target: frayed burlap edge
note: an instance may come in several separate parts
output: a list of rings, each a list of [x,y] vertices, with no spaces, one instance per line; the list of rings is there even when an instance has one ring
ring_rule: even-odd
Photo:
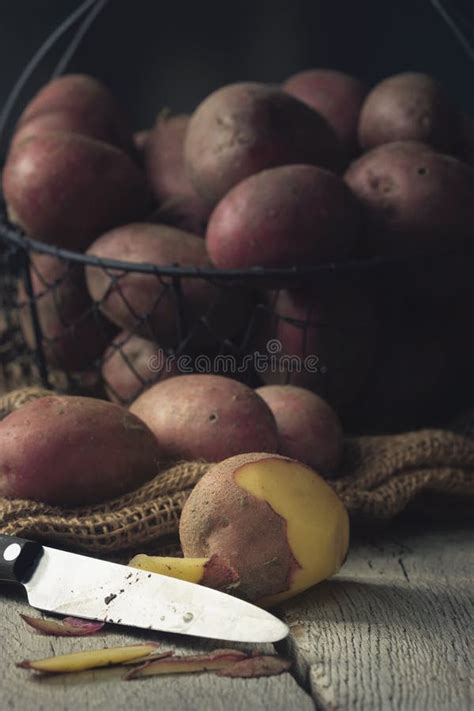
[[[69,510],[29,501],[0,499],[0,533],[30,537],[113,559],[125,559],[136,551],[175,554],[180,551],[177,535],[181,510],[193,487],[211,465],[205,462],[181,462],[165,468],[152,480],[133,492],[103,504]],[[436,492],[474,499],[474,440],[472,436],[474,413],[470,413],[451,430],[423,430],[397,435],[353,438],[346,441],[340,477],[332,484],[344,502],[354,520],[381,521],[394,517],[423,492]],[[48,391],[27,388],[0,398],[0,418],[34,398],[44,396]]]

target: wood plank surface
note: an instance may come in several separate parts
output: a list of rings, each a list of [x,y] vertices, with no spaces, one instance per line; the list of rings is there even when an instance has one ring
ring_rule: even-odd
[[[290,641],[278,645],[278,651],[293,657],[295,678],[290,674],[265,679],[243,680],[222,679],[209,674],[164,677],[131,682],[121,681],[122,672],[108,670],[41,678],[14,666],[16,661],[68,651],[154,639],[183,653],[215,648],[223,644],[114,628],[93,637],[73,640],[42,637],[27,630],[17,613],[28,609],[21,596],[4,587],[0,589],[0,711],[130,711],[134,709],[165,709],[169,711],[259,711],[311,711],[314,707],[328,711],[463,711],[472,708],[472,667],[468,644],[472,611],[472,577],[473,563],[472,530],[467,526],[412,526],[403,525],[354,541],[346,565],[338,576],[290,602],[279,611],[291,626]]]
[[[466,525],[444,527],[434,532],[426,531],[426,524],[405,530],[403,525],[384,534],[374,535],[353,544],[347,563],[339,575],[289,603],[280,611],[293,630],[286,651],[295,659],[297,678],[311,693],[318,707],[326,710],[375,711],[464,711],[473,708],[472,650],[468,650],[472,632],[474,551],[472,528]]]
[[[188,654],[225,646],[237,646],[227,643],[207,643],[178,636],[126,630],[116,627],[87,638],[55,638],[39,635],[28,629],[19,616],[19,612],[40,615],[25,604],[22,598],[3,587],[0,592],[0,711],[126,711],[162,709],[168,711],[285,711],[294,708],[303,711],[313,711],[314,703],[288,672],[277,677],[256,679],[228,679],[209,674],[198,674],[150,678],[126,682],[121,679],[127,669],[109,669],[53,676],[41,676],[26,670],[16,668],[15,663],[23,659],[32,659],[74,651],[141,642],[151,640],[160,642],[164,651],[171,648],[177,653]],[[273,654],[271,645],[258,647]]]

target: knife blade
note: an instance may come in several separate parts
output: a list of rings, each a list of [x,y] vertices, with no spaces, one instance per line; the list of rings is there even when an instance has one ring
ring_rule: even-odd
[[[66,615],[147,629],[229,641],[256,643],[275,642],[287,636],[289,630],[285,624],[266,610],[222,592],[173,578],[44,546],[36,542],[0,534],[0,581],[17,583],[25,588],[30,606],[52,613]]]

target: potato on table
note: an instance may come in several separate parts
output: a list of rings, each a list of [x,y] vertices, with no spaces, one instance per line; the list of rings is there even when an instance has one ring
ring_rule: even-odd
[[[281,87],[288,93],[307,104],[322,115],[327,121],[336,134],[347,157],[355,155],[358,151],[357,133],[360,110],[368,90],[365,84],[355,77],[339,71],[328,69],[309,69],[290,76]]]
[[[217,267],[224,269],[256,267],[278,267],[307,266],[347,256],[353,247],[360,224],[359,205],[341,178],[328,171],[311,165],[290,165],[265,170],[240,182],[223,197],[212,213],[206,233],[206,243],[210,258]]]
[[[456,251],[468,240],[471,245],[474,230],[472,199],[474,186],[473,173],[470,167],[453,157],[436,152],[428,146],[412,141],[400,141],[382,145],[366,153],[351,165],[345,175],[345,181],[367,211],[364,240],[367,253],[372,255],[393,256],[408,256]]]
[[[12,222],[20,226],[30,237],[62,247],[75,250],[86,248],[99,234],[117,225],[143,217],[150,206],[150,198],[143,175],[129,156],[119,149],[100,141],[76,134],[51,131],[32,136],[16,144],[9,154],[3,173],[3,189],[9,216]]]
[[[414,140],[428,144],[446,153],[450,153],[456,150],[461,126],[461,114],[452,103],[440,84],[432,77],[426,74],[414,72],[405,72],[387,78],[375,86],[367,96],[360,113],[358,132],[361,147],[367,149],[395,141]]]
[[[160,445],[148,427],[139,419],[120,406],[97,399],[72,396],[55,396],[51,395],[32,401],[0,421],[0,496],[36,500],[54,505],[73,507],[108,500],[132,490],[157,474],[162,455]]]
[[[257,394],[267,403],[275,418],[278,430],[279,453],[304,463],[326,477],[330,477],[336,474],[341,460],[343,447],[343,433],[341,423],[336,413],[325,400],[307,389],[289,385],[268,385],[256,389]]]
[[[222,589],[265,606],[275,605],[336,573],[344,562],[349,545],[349,521],[346,509],[331,487],[312,469],[292,459],[269,453],[250,453],[232,457],[213,466],[196,485],[184,506],[180,521],[180,539],[185,559],[172,559],[141,555],[133,559],[130,564],[148,570],[167,574]]]
[[[153,338],[164,347],[177,347],[187,337],[187,344],[196,347],[213,343],[232,336],[245,327],[248,311],[249,296],[244,290],[232,288],[221,288],[210,280],[192,276],[180,278],[182,315],[188,332],[181,334],[178,329],[179,317],[179,302],[170,277],[158,274],[106,269],[89,265],[86,269],[87,284],[92,298],[99,303],[102,311],[111,321],[123,329],[133,331],[146,338]],[[114,259],[132,263],[145,263],[161,267],[177,265],[184,267],[207,268],[212,267],[202,238],[169,226],[140,223],[134,223],[111,231],[101,236],[88,250],[89,255],[105,259]]]
[[[128,118],[122,108],[107,87],[94,77],[80,74],[66,74],[47,83],[28,104],[19,119],[13,140],[14,144],[26,137],[47,130],[76,133],[111,144],[122,149],[128,153],[134,154],[131,131]]]
[[[277,451],[278,443],[275,419],[265,402],[249,387],[230,378],[204,374],[192,374],[167,379],[154,385],[141,395],[130,407],[130,411],[142,419],[156,435],[162,452],[169,460],[200,459],[215,461],[240,453],[258,450]]]
[[[247,177],[268,168],[286,164],[305,163],[337,170],[340,160],[340,148],[336,137],[324,118],[304,104],[275,86],[256,83],[237,83],[218,89],[201,103],[192,116],[186,135],[184,152],[186,169],[194,187],[210,206],[214,205],[236,184]]]
[[[94,307],[87,290],[83,266],[79,264],[70,264],[55,257],[38,253],[31,256],[30,273],[34,298],[41,331],[43,352],[48,363],[68,371],[78,371],[91,368],[96,360],[103,352],[113,328]],[[25,288],[24,281],[20,281],[18,289],[19,321],[22,332],[29,349],[35,349],[37,345],[32,321],[30,301]]]

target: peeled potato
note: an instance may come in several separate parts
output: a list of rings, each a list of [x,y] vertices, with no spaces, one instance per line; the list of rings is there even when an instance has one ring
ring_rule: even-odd
[[[346,509],[331,487],[312,469],[292,459],[269,453],[252,453],[232,457],[213,466],[198,483],[184,506],[180,522],[180,538],[185,559],[167,559],[141,556],[130,563],[161,574],[166,564],[170,575],[218,587],[265,606],[271,606],[289,598],[336,573],[344,562],[349,544],[349,521]],[[212,561],[220,563],[218,579],[211,580],[204,570]],[[227,580],[223,573],[225,566],[228,571]]]

